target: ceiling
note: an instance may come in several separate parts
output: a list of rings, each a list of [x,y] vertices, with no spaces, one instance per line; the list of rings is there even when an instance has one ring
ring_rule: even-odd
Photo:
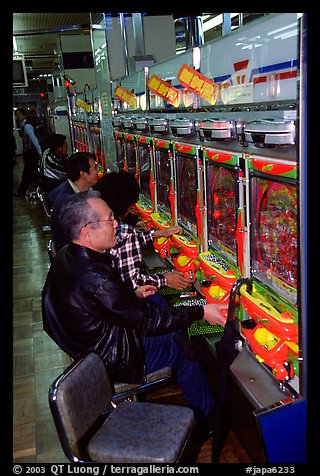
[[[41,74],[48,74],[59,75],[59,57],[57,51],[57,46],[60,35],[85,34],[89,34],[90,17],[90,13],[13,13],[13,35],[16,41],[18,54],[23,54],[26,61],[26,65],[28,80]]]
[[[18,53],[23,54],[26,61],[27,76],[29,81],[34,78],[38,78],[40,74],[51,74],[57,76],[60,74],[59,65],[59,57],[57,48],[59,35],[90,34],[90,14],[94,23],[100,22],[102,14],[96,13],[54,13],[13,13],[13,35],[15,39]],[[209,20],[218,14],[216,13],[204,14],[198,13],[172,13],[173,19],[202,15],[206,15]],[[217,34],[214,29],[206,33],[205,41],[211,40]],[[243,18],[251,19],[265,14],[262,13],[258,14],[245,13]],[[147,15],[159,15],[159,13],[142,13],[142,16]],[[106,13],[106,15],[114,16],[118,16],[120,13]],[[123,14],[130,16],[131,12]]]
[[[42,74],[48,74],[59,75],[59,57],[57,51],[57,47],[59,35],[86,34],[90,34],[90,13],[13,13],[13,35],[15,39],[17,47],[17,52],[24,55],[26,62],[28,81]],[[172,13],[173,19],[189,16],[203,15],[200,13]],[[96,23],[100,22],[101,14],[91,13],[93,22]],[[159,13],[142,13],[142,16],[148,15],[159,15]],[[120,13],[106,13],[106,15],[114,16],[118,16]],[[125,16],[130,16],[132,13],[124,13]]]

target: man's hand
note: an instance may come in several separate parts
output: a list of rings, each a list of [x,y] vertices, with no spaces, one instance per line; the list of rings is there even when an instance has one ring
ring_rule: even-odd
[[[135,226],[135,229],[140,232],[146,231],[150,231],[150,229],[147,223],[142,220],[140,221],[138,221]]]
[[[165,274],[165,275],[167,286],[177,289],[182,290],[189,286],[191,281],[184,277],[183,273],[178,271],[173,271]]]
[[[166,228],[160,230],[156,230],[154,236],[156,238],[163,237],[167,237],[165,238],[172,236],[173,234],[177,234],[181,235],[183,230],[182,229],[180,226],[174,226]]]
[[[138,298],[143,299],[141,298],[145,298],[151,295],[154,295],[157,291],[157,287],[152,285],[145,285],[138,287],[135,291],[135,292]]]
[[[224,303],[226,304],[206,304],[203,306],[204,310],[204,319],[212,325],[218,324],[224,327],[226,322],[227,315],[228,309],[228,304]]]

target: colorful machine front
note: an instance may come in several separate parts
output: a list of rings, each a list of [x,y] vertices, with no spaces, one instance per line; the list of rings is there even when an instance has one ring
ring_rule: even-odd
[[[175,175],[175,180],[177,219],[177,224],[183,228],[183,235],[172,235],[171,240],[176,256],[172,256],[172,260],[176,269],[183,272],[193,283],[196,279],[196,273],[200,266],[199,257],[199,253],[202,245],[203,235],[203,213],[204,209],[203,190],[202,162],[198,156],[198,146],[175,142],[173,145],[173,152]]]
[[[137,151],[137,145],[136,136],[127,132],[123,132],[124,144],[124,170],[132,175],[138,180],[138,174]]]
[[[116,161],[118,169],[118,171],[123,171],[125,166],[125,161],[124,142],[123,133],[120,131],[116,130],[115,129],[113,134],[114,136],[116,155]]]
[[[137,168],[138,172],[137,177],[140,187],[140,197],[138,202],[133,206],[133,211],[139,215],[146,223],[150,224],[151,220],[151,215],[154,210],[154,197],[155,191],[154,170],[152,150],[152,140],[150,137],[137,135]]]
[[[90,148],[95,156],[98,167],[98,174],[99,178],[103,176],[106,168],[106,161],[105,157],[103,144],[102,133],[100,125],[98,118],[96,121],[89,124],[89,130]]]
[[[159,139],[153,139],[153,150],[155,161],[155,210],[151,215],[151,221],[154,229],[160,229],[167,228],[175,224],[175,196],[174,183],[173,160],[172,144],[171,141]],[[170,257],[172,246],[171,238],[166,238],[162,237],[154,240],[154,247],[159,253],[161,257],[165,258]]]
[[[245,325],[242,330],[244,336],[248,339],[250,347],[257,359],[269,368],[276,379],[289,382],[299,391],[299,344],[298,340],[299,330],[297,299],[298,269],[298,206],[297,167],[295,161],[249,156],[248,161],[250,180],[251,261],[252,293],[247,292],[244,287],[240,288],[241,304],[249,317],[253,322],[248,329]]]
[[[240,157],[234,153],[211,148],[202,149],[205,169],[205,224],[207,232],[207,246],[199,256],[201,270],[203,275],[201,290],[208,302],[228,302],[231,288],[240,275],[242,264],[243,241],[244,235],[238,231],[242,225],[242,202],[240,206],[239,180],[243,174],[240,168]]]

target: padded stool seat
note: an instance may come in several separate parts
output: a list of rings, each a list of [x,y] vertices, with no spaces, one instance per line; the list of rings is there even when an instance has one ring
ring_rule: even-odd
[[[114,404],[113,393],[113,386],[102,358],[93,351],[73,362],[54,382],[49,389],[49,404],[63,450],[70,461],[77,463],[97,462],[132,463],[173,463],[179,461],[195,423],[195,416],[192,409],[185,406],[124,400],[118,405]]]
[[[157,404],[145,402],[132,402],[124,401],[114,410],[89,443],[88,448],[88,453],[92,460],[98,462],[127,463],[174,463],[180,457],[186,441],[194,423],[194,414],[190,408],[175,405]]]

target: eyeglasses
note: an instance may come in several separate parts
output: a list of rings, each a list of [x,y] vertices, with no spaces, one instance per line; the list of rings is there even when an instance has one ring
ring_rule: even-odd
[[[113,213],[109,219],[106,219],[94,221],[87,222],[82,228],[83,228],[91,224],[99,223],[104,222],[109,222],[113,224],[115,220]]]

